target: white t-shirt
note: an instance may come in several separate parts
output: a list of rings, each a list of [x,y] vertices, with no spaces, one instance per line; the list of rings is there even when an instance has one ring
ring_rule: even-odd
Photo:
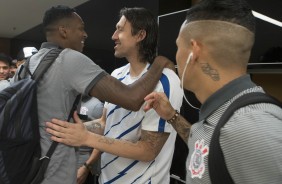
[[[141,136],[141,129],[144,130],[158,132],[168,132],[170,135],[158,156],[153,161],[145,162],[121,157],[104,152],[101,157],[101,174],[99,179],[99,183],[136,183],[141,184],[145,183],[160,184],[169,184],[170,178],[169,172],[173,156],[176,133],[172,126],[158,116],[154,110],[151,110],[146,113],[143,111],[143,107],[137,112],[130,111],[113,104],[108,103],[104,106],[107,110],[107,120],[104,135],[108,137],[127,140],[135,142],[139,140]],[[180,81],[177,75],[172,70],[164,69],[163,74],[154,91],[163,92],[168,96],[170,101],[175,109],[179,110],[182,104],[183,92],[180,87]],[[111,74],[125,84],[130,84],[142,76],[147,71],[149,64],[144,69],[140,76],[133,78],[129,75],[130,63],[116,70]]]

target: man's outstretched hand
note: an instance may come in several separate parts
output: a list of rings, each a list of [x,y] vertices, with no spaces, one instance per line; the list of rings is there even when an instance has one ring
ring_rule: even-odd
[[[51,138],[54,141],[66,144],[66,145],[75,146],[80,146],[84,145],[87,139],[88,132],[84,125],[80,119],[75,111],[74,115],[74,119],[75,123],[69,123],[69,122],[56,119],[52,119],[52,121],[50,122],[46,122],[47,127],[46,131],[52,135]]]

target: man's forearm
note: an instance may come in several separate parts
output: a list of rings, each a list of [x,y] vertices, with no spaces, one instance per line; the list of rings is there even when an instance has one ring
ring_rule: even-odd
[[[160,57],[160,59],[156,59],[154,63],[153,63],[148,71],[138,80],[132,84],[128,85],[128,86],[123,84],[118,80],[108,75],[101,78],[91,90],[90,95],[96,97],[101,100],[110,102],[118,105],[124,108],[135,111],[139,110],[142,105],[144,101],[144,97],[154,89],[160,78],[162,74],[163,69],[169,61],[165,58]]]
[[[119,140],[112,138],[107,137],[95,134],[93,134],[89,133],[89,137],[86,143],[86,146],[93,147],[93,148],[102,151],[100,152],[105,152],[122,157],[127,158],[135,159],[142,156],[143,151],[142,150],[142,145],[138,145],[140,144],[137,142],[132,142],[125,140]]]
[[[151,161],[156,154],[156,149],[161,149],[159,144],[157,144],[156,140],[159,136],[158,140],[159,139],[158,143],[162,142],[162,146],[169,135],[155,136],[155,138],[150,138],[150,140],[141,140],[134,142],[126,140],[118,139],[111,138],[95,134],[89,133],[88,131],[88,137],[85,143],[86,146],[92,147],[101,151],[101,152],[105,152],[122,157],[136,160],[145,161]],[[153,140],[156,143],[152,143]]]
[[[183,116],[179,115],[171,124],[179,135],[187,145],[188,142],[188,139],[190,132],[191,125]]]

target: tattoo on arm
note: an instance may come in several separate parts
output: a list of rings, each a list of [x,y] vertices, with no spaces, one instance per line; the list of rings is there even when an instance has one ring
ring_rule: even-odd
[[[104,126],[101,125],[101,123],[95,120],[89,122],[85,122],[84,124],[87,130],[93,133],[94,133],[102,135],[104,130]]]
[[[115,140],[114,138],[110,138],[103,136],[97,141],[99,142],[111,145],[112,144],[116,141]]]
[[[211,80],[218,81],[220,80],[220,78],[219,74],[217,70],[212,68],[208,63],[201,63],[201,67],[203,72],[208,75],[213,79]]]
[[[157,156],[161,150],[166,141],[169,136],[169,133],[165,133],[153,132],[142,130],[141,135],[141,141],[148,143],[146,149],[151,152],[153,152],[155,156]]]
[[[187,121],[185,118],[180,115],[179,115],[176,120],[172,123],[172,125],[179,135],[184,141],[187,145],[188,141],[188,137],[190,133],[191,124],[188,122]]]

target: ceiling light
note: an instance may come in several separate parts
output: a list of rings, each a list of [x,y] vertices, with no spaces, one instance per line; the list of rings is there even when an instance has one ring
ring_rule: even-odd
[[[280,27],[282,27],[282,22],[276,20],[266,16],[257,12],[253,11],[252,10],[253,15],[258,18],[267,22],[271,23]]]
[[[258,18],[267,22],[271,23],[280,27],[282,27],[282,22],[279,21],[264,15],[255,11],[252,11],[253,15]],[[186,9],[182,10],[166,14],[158,16],[158,21],[159,23],[159,18],[162,17],[171,15],[183,12],[188,10],[190,9]]]

